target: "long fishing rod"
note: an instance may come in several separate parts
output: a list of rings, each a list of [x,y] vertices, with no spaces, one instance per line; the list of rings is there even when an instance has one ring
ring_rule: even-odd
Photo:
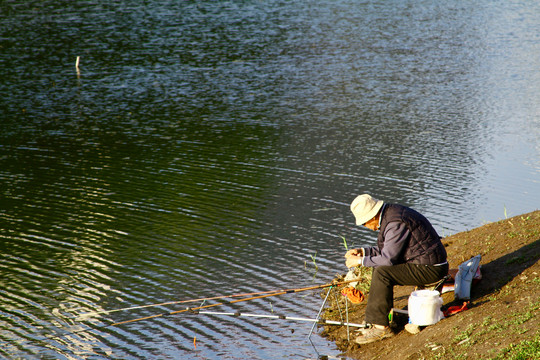
[[[69,331],[65,334],[52,336],[45,336],[46,338],[53,339],[58,339],[63,338],[67,336],[75,335],[88,332],[95,330],[99,330],[111,327],[134,322],[156,318],[171,315],[177,314],[190,311],[194,313],[198,310],[221,305],[225,304],[227,302],[218,303],[202,306],[180,310],[164,313],[157,314],[149,316],[123,321],[101,326],[95,328],[85,329],[74,331]],[[266,294],[259,296],[242,299],[234,300],[227,303],[233,303],[240,302],[273,296],[287,293],[287,291],[283,291],[279,293]],[[300,289],[293,289],[296,290],[302,290]]]
[[[348,326],[352,327],[365,328],[370,325],[364,324],[352,323],[340,321],[327,320],[323,319],[317,319],[287,316],[279,315],[255,314],[250,313],[230,312],[223,312],[201,311],[195,311],[194,314],[215,315],[221,315],[239,317],[247,317],[268,318],[284,320],[300,321],[304,321],[317,323],[322,324],[337,325]]]
[[[163,313],[138,318],[114,323],[108,326],[116,326],[139,321],[152,319],[186,312],[190,311],[193,312],[197,310],[204,309],[226,304],[231,304],[251,300],[286,294],[289,293],[295,293],[299,292],[327,287],[335,286],[353,282],[360,280],[355,278],[354,280],[350,280],[338,282],[334,282],[327,284],[313,286],[309,287],[293,289],[288,289],[252,297],[224,302],[220,302],[212,304],[190,308]]]
[[[285,294],[317,289],[334,286],[343,285],[360,280],[358,279],[343,281],[337,281],[335,280],[331,283],[307,287],[301,288],[265,291],[251,294],[261,294],[263,295],[241,299],[192,308],[164,313],[114,323],[94,328],[71,331],[61,335],[49,336],[44,335],[45,338],[52,339],[58,339],[73,335],[75,335],[92,331],[134,322],[176,314],[190,311],[194,313],[199,310],[229,303],[241,302]],[[233,297],[246,296],[250,294],[235,294],[233,295],[229,295],[206,298],[171,302],[132,307],[99,312],[90,313],[79,315],[80,316],[91,316],[93,315],[140,308],[181,303],[228,298]]]
[[[76,331],[69,331],[67,334],[48,337],[52,339],[61,338],[71,335],[75,335],[81,333],[108,328],[114,326],[145,320],[171,315],[177,314],[190,311],[194,312],[198,310],[221,305],[226,304],[223,302],[219,303],[202,306],[191,308],[189,307],[185,309],[164,313],[157,314],[149,316],[133,319],[114,323],[89,329],[84,329]],[[283,294],[287,292],[280,292],[282,293],[268,294],[259,296],[236,300],[231,301],[228,303],[234,303],[262,298]]]
[[[331,283],[307,287],[303,288],[289,289],[272,290],[257,292],[226,295],[202,298],[159,303],[128,307],[116,309],[85,313],[77,315],[77,320],[83,320],[89,317],[123,311],[162,306],[171,305],[194,302],[201,302],[213,300],[220,300],[230,298],[242,297],[269,294],[274,294],[291,293],[303,291],[312,290],[333,286],[343,285],[352,282],[360,280],[355,278],[354,280],[342,281],[334,281]]]

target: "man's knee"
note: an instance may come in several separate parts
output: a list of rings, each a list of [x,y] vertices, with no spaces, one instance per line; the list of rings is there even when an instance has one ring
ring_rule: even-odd
[[[391,284],[391,277],[389,276],[389,272],[392,268],[392,266],[379,266],[374,268],[372,275],[372,282],[376,281],[379,282],[386,284]]]

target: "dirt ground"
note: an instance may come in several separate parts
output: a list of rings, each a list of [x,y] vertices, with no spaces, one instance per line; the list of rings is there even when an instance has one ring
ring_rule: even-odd
[[[482,280],[472,287],[469,309],[446,318],[433,325],[425,327],[415,336],[403,329],[408,319],[405,315],[398,317],[393,336],[371,344],[359,345],[354,342],[354,328],[349,328],[349,341],[346,326],[326,326],[321,334],[335,343],[344,356],[355,359],[409,359],[505,359],[505,352],[511,345],[538,338],[540,334],[539,322],[535,315],[539,314],[540,302],[540,210],[488,224],[472,230],[459,233],[443,239],[446,248],[451,269],[456,269],[463,262],[478,254],[482,255],[481,266]],[[405,309],[413,287],[395,287],[394,308]],[[348,304],[350,322],[361,323],[364,319],[365,301],[357,305]],[[442,310],[454,305],[462,305],[463,301],[455,301],[453,291],[442,294],[444,302]],[[329,320],[341,320],[334,300],[326,310],[325,317]],[[344,297],[339,295],[342,315],[345,308]]]

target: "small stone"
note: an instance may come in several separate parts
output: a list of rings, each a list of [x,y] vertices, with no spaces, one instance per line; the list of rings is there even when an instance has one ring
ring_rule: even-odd
[[[414,334],[418,334],[420,331],[420,326],[414,324],[410,324],[410,323],[405,325],[405,330],[414,335]]]

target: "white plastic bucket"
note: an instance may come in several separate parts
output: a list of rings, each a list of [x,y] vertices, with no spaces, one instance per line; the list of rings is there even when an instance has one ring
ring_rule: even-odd
[[[443,302],[438,291],[428,290],[418,290],[412,292],[408,300],[408,307],[409,319],[412,324],[423,326],[431,325],[436,323],[444,317],[440,309]]]

